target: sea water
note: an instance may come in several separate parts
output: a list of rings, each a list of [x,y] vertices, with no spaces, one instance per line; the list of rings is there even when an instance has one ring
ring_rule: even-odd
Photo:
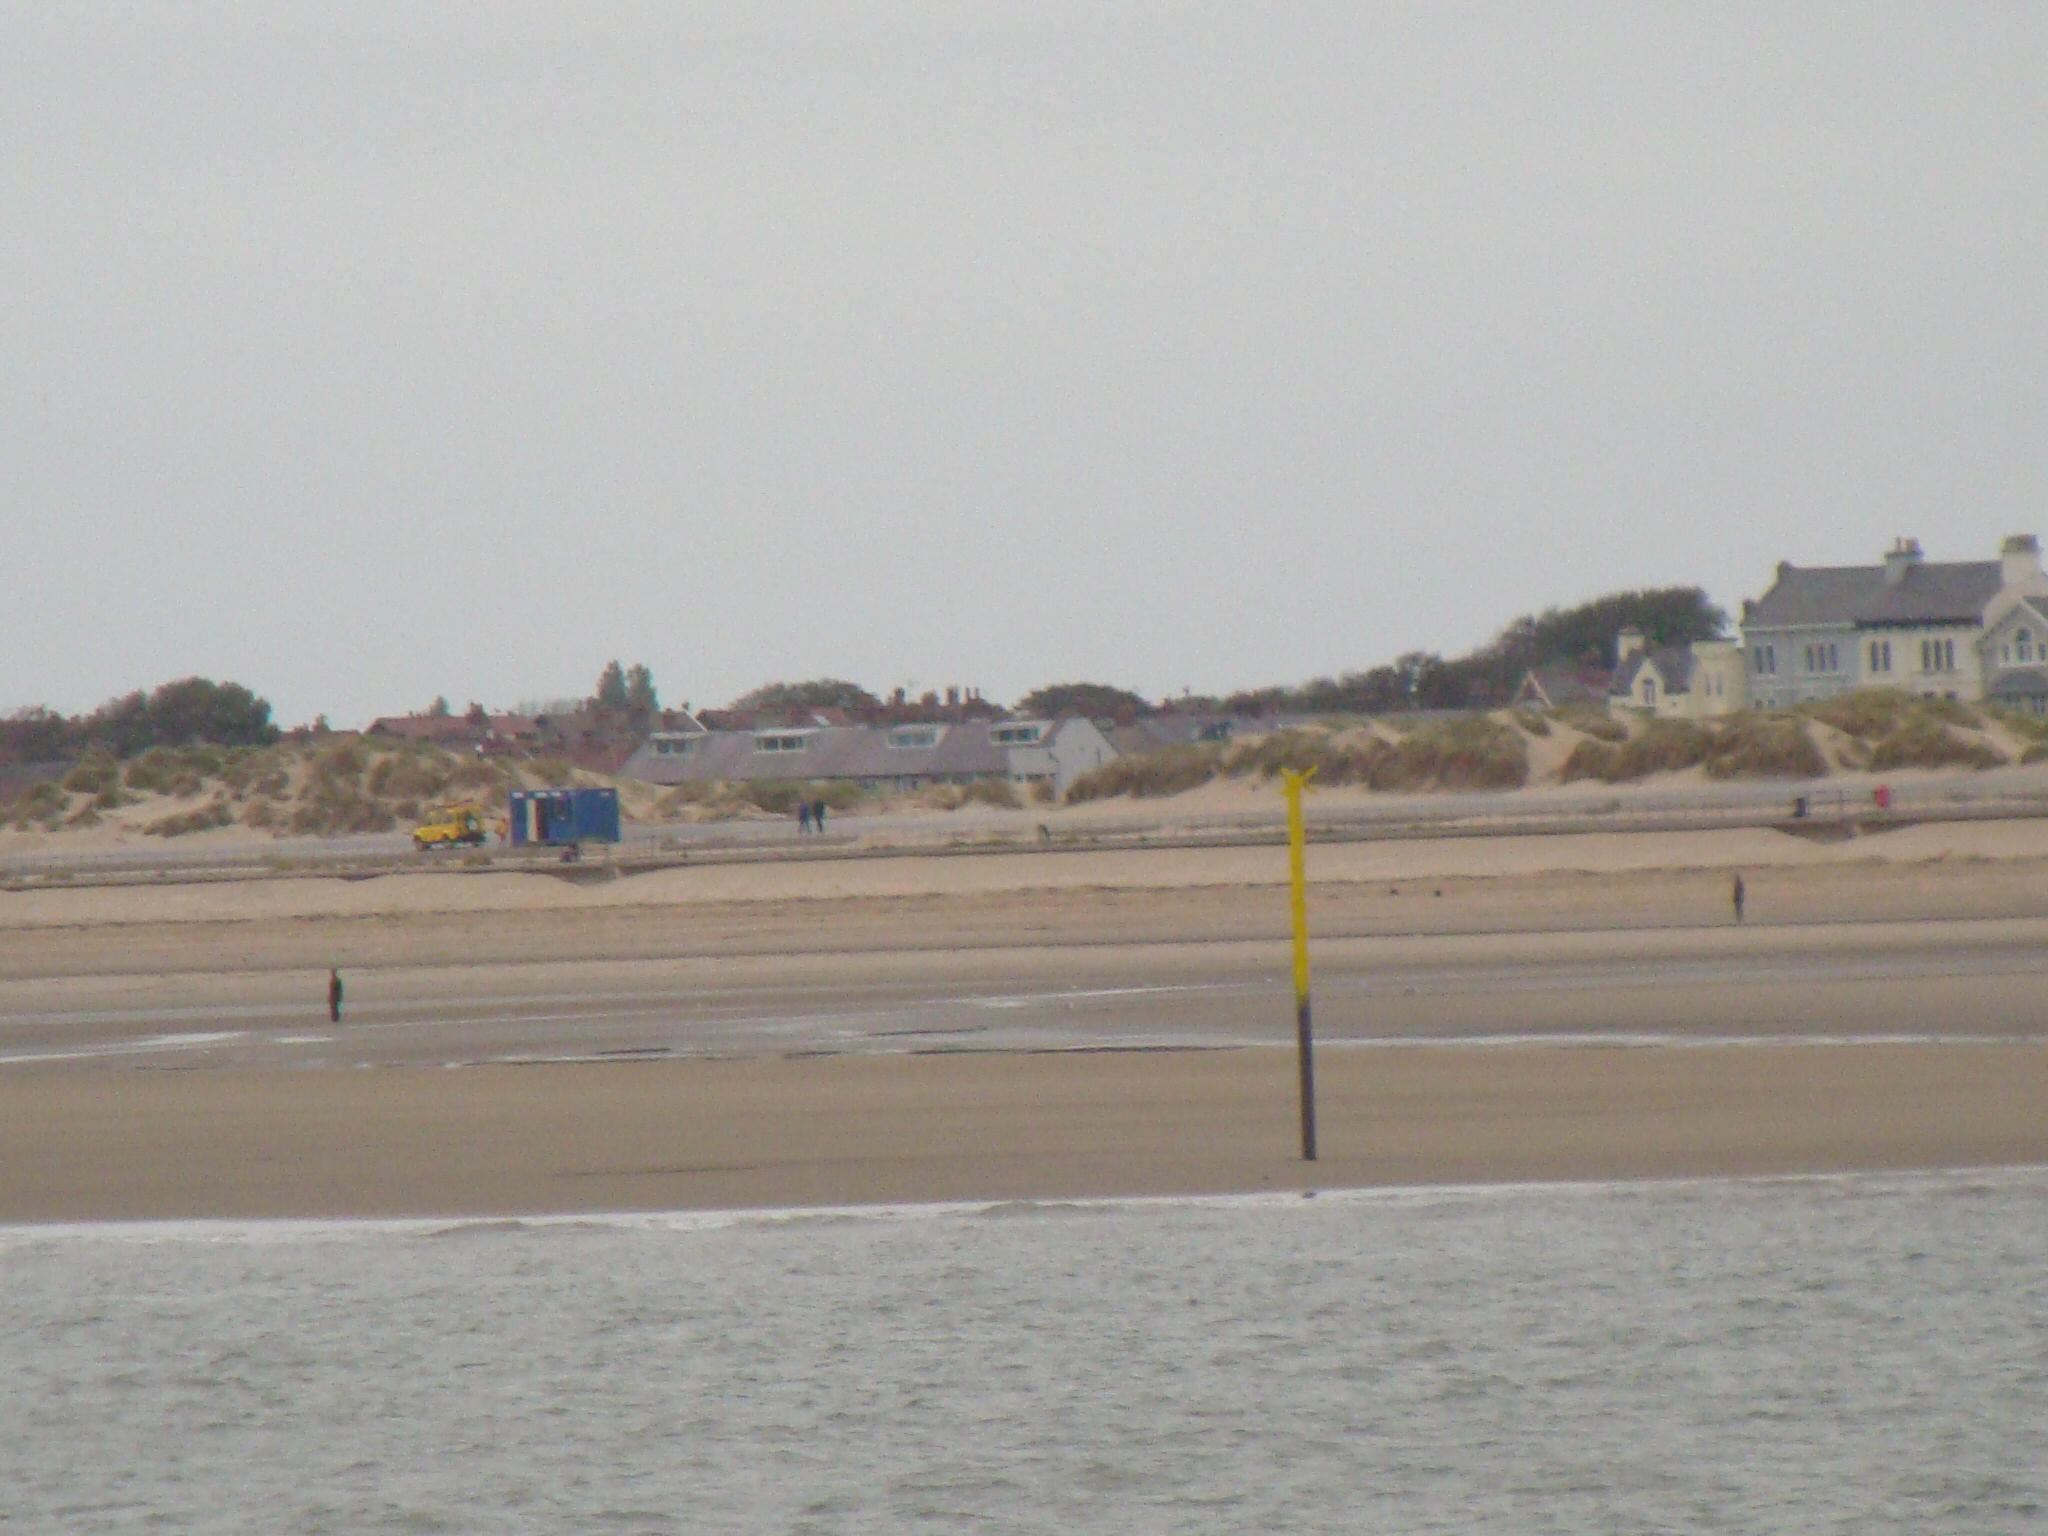
[[[2048,1528],[2048,1170],[2003,1173],[1521,1188],[1275,1198],[543,1221],[0,1230],[0,1527],[9,1532],[1180,1532],[2019,1532]]]

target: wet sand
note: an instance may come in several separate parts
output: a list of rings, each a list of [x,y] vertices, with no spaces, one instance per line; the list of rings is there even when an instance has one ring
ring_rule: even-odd
[[[2008,828],[1911,829],[1840,849],[1750,832],[1367,845],[1311,851],[1322,1051],[1322,1160],[1298,1162],[1292,1052],[1247,1042],[1286,1039],[1284,862],[1270,849],[1005,856],[671,873],[589,887],[518,875],[0,893],[0,1220],[489,1213],[1216,1192],[1353,1185],[2048,1163],[2048,863],[2037,823]],[[350,976],[350,1023],[328,1033],[320,1003],[330,962]],[[1728,868],[1747,872],[1751,923],[1736,929],[1726,905]]]
[[[2048,1052],[2038,1047],[1950,1045],[1675,1049],[1501,1047],[1331,1050],[1318,1057],[1320,1161],[1299,1161],[1293,1054],[1286,1050],[855,1057],[477,1068],[464,1071],[119,1074],[0,1079],[0,1222],[157,1218],[490,1214],[1159,1195],[1463,1182],[1789,1173],[2048,1163]]]

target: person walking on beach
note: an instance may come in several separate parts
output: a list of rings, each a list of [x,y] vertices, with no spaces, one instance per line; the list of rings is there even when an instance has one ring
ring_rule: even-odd
[[[340,1022],[344,993],[344,987],[337,968],[331,968],[328,980],[327,993],[328,1008],[331,1024]]]
[[[1734,919],[1737,924],[1743,923],[1746,898],[1746,891],[1742,876],[1738,873],[1734,876],[1731,891],[1731,897]]]
[[[811,832],[812,820],[812,811],[809,801],[800,801],[797,808],[798,826],[799,836]]]
[[[821,835],[825,830],[827,806],[825,801],[821,797],[812,804],[811,813],[814,830]]]

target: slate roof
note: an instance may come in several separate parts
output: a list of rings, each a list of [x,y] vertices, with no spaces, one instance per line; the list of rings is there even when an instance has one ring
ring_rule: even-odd
[[[2048,698],[2048,671],[2040,667],[2014,667],[1999,670],[1992,675],[1985,694],[1992,699],[2027,698]]]
[[[1609,690],[1612,695],[1630,695],[1645,666],[1655,666],[1666,693],[1688,692],[1694,667],[1694,659],[1689,648],[1665,647],[1632,655],[1615,673]]]
[[[1887,584],[1883,565],[1803,568],[1781,563],[1773,587],[1745,608],[1744,626],[1760,628],[1834,624],[1876,625],[1980,622],[1985,609],[2002,585],[2001,562],[1920,562],[1909,567],[1896,584]]]
[[[1526,671],[1514,699],[1521,703],[1533,698],[1549,709],[1574,704],[1599,704],[1612,679],[1604,670],[1593,672],[1560,664],[1545,664]]]
[[[1003,726],[1037,723],[1044,726],[1042,741],[1050,741],[1059,728],[1057,722],[967,721],[921,726],[836,726],[768,728],[758,732],[715,730],[690,738],[682,751],[663,753],[643,744],[621,770],[629,776],[660,784],[723,780],[928,780],[1009,775],[1011,747],[997,743],[992,733]],[[762,751],[756,741],[762,735],[804,737],[805,747],[798,751]],[[932,746],[890,746],[894,732],[936,730]]]

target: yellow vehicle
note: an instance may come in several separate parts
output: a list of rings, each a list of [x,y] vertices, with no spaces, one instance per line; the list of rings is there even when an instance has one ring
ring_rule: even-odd
[[[461,803],[432,809],[424,821],[413,830],[412,839],[416,850],[429,851],[436,848],[483,845],[487,836],[483,808],[473,803]]]

